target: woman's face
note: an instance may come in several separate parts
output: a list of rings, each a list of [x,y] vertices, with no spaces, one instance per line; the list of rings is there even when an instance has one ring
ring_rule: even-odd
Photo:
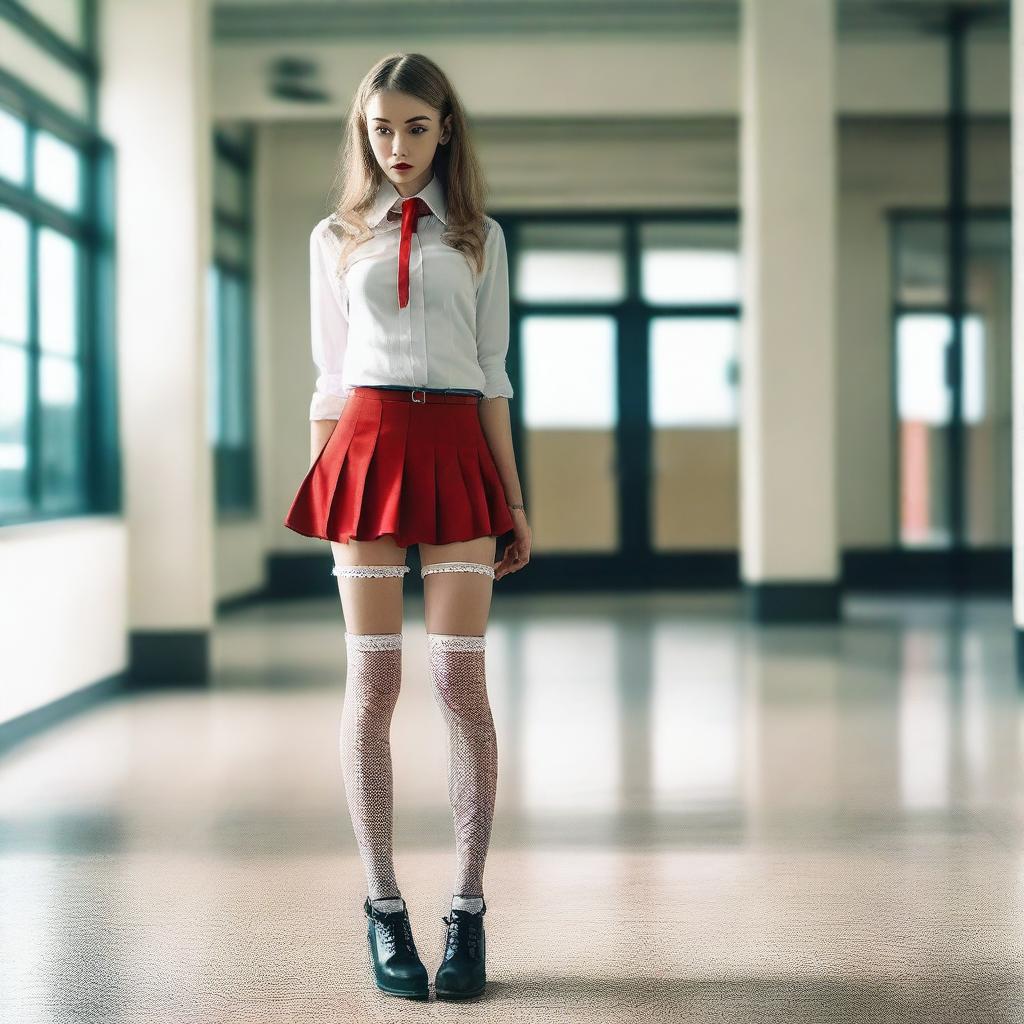
[[[379,165],[401,196],[413,196],[431,180],[433,159],[437,146],[449,142],[451,127],[451,114],[441,124],[439,111],[413,96],[402,92],[387,90],[379,92],[371,98],[366,107],[366,118],[369,141]]]

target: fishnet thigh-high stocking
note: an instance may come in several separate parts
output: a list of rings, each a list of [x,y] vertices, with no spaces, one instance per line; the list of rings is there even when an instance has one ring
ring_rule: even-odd
[[[428,633],[430,663],[434,695],[448,726],[449,742],[449,795],[453,813],[457,864],[453,893],[483,896],[483,874],[490,838],[496,797],[497,775],[497,741],[486,687],[485,666],[486,637],[481,636]]]
[[[370,899],[396,898],[400,896],[393,864],[393,778],[389,730],[401,687],[402,634],[354,634],[345,632],[348,663],[340,735],[340,753],[347,801],[355,836],[365,871]]]

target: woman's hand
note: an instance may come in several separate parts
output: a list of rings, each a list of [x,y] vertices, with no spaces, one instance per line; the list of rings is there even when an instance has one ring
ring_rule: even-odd
[[[526,518],[525,510],[516,508],[510,510],[513,518],[514,539],[508,544],[504,550],[502,559],[494,565],[495,580],[499,580],[505,575],[523,568],[529,562],[532,542],[532,533]]]
[[[338,420],[328,419],[310,421],[310,459],[309,468],[311,468],[330,439],[337,425]]]

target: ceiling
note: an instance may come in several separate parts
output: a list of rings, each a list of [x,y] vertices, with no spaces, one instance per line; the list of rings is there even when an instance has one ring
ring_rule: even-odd
[[[489,33],[540,35],[572,33],[630,35],[656,33],[734,35],[738,32],[740,0],[490,0],[213,0],[214,37],[223,41],[320,40],[384,35],[396,31],[434,37]],[[837,30],[844,35],[900,36],[942,33],[958,12],[970,18],[973,27],[1005,32],[1009,28],[1009,0],[837,0]]]

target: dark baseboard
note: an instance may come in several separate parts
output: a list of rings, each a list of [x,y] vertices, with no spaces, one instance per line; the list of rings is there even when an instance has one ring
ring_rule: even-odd
[[[268,589],[264,586],[231,597],[219,599],[216,603],[216,615],[227,614],[266,602],[271,598]]]
[[[735,552],[711,551],[665,555],[649,559],[625,558],[596,554],[537,555],[525,569],[506,576],[496,583],[496,593],[515,593],[585,592],[595,590],[642,591],[653,589],[694,590],[735,589],[738,585],[738,558]],[[330,555],[305,555],[276,553],[268,556],[267,598],[272,600],[337,595],[337,578],[330,574],[333,563]],[[423,593],[418,548],[411,546],[406,557],[411,570],[405,577],[405,593]]]
[[[157,687],[191,687],[208,685],[210,680],[209,657],[209,630],[187,630],[183,631],[133,631],[129,638],[129,669],[126,675],[126,690],[136,690]]]
[[[783,582],[763,582],[746,584],[744,588],[746,613],[748,620],[762,624],[814,622],[838,622],[841,616],[841,588],[837,583],[826,581],[818,582],[787,581]]]
[[[741,579],[738,552],[719,550],[632,556],[593,554],[536,554],[524,570],[509,575],[497,583],[495,593],[518,594],[604,590],[637,591],[656,589],[691,591],[748,589]],[[1006,595],[1012,592],[1012,549],[1000,547],[958,551],[907,550],[899,548],[852,548],[841,552],[841,579],[834,582],[841,592]],[[268,556],[268,583],[263,595],[270,600],[337,595],[337,580],[330,573],[333,562],[329,551],[318,555],[276,553]],[[825,594],[803,598],[768,594],[753,598],[751,610],[803,603],[825,615],[833,598]],[[404,579],[407,593],[423,592],[416,545],[411,547],[407,558],[412,570]],[[833,586],[828,580],[813,586]]]
[[[842,574],[844,590],[902,593],[929,593],[1010,595],[1012,591],[1012,548],[1006,546],[958,550],[919,550],[896,548],[847,548],[842,554]]]
[[[0,724],[0,757],[17,744],[58,724],[67,719],[116,696],[124,690],[124,673],[118,673],[91,684]]]

